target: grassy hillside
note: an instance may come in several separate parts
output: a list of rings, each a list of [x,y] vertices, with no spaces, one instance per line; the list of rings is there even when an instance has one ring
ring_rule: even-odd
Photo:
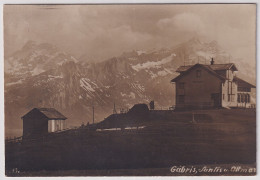
[[[209,165],[220,164],[255,164],[256,160],[256,114],[254,109],[234,109],[232,110],[215,110],[184,112],[171,112],[173,115],[162,116],[153,114],[153,119],[136,122],[132,126],[146,126],[141,129],[131,129],[108,131],[93,131],[83,128],[76,130],[72,130],[48,137],[22,143],[6,144],[6,173],[11,176],[20,175],[12,172],[14,168],[17,168],[21,174],[26,172],[43,171],[61,172],[61,170],[91,170],[136,169],[157,169],[164,168],[168,169],[174,165],[194,165],[205,164]],[[144,170],[142,175],[149,175],[149,171]],[[191,114],[195,114],[193,119]],[[122,171],[122,176],[126,171]],[[165,117],[164,119],[159,117]]]

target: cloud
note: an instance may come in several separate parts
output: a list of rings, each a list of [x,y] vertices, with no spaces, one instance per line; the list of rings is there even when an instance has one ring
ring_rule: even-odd
[[[132,50],[130,49],[135,49],[141,46],[147,41],[153,37],[146,33],[144,33],[138,32],[133,30],[130,26],[126,25],[123,25],[118,27],[105,29],[101,28],[96,29],[96,32],[91,36],[87,37],[87,41],[93,42],[90,44],[92,45],[87,45],[84,47],[87,51],[99,51],[99,58],[104,59],[120,54],[122,54],[122,52]]]
[[[202,37],[208,41],[216,40],[222,48],[237,58],[241,58],[250,59],[252,63],[255,61],[255,31],[256,26],[255,21],[255,6],[233,5],[235,6],[207,6],[207,8],[201,8],[200,12],[199,10],[189,9],[190,12],[186,12],[175,14],[174,16],[160,19],[156,24],[159,29],[160,29],[162,34],[168,34],[169,38],[175,39],[181,36],[183,40],[187,40],[193,36],[197,36]]]
[[[255,18],[256,5],[234,4],[207,4],[177,5],[172,5],[49,5],[45,6],[33,5],[4,5],[4,25],[5,55],[9,55],[20,48],[29,40],[52,43],[77,57],[86,54],[96,60],[103,60],[111,57],[120,55],[123,51],[130,51],[133,49],[146,49],[166,47],[171,47],[187,40],[197,35],[205,37],[211,40],[215,40],[229,52],[235,56],[241,56],[242,58],[255,59],[254,47],[255,43]]]
[[[202,33],[203,32],[205,28],[204,24],[199,16],[195,14],[191,13],[180,13],[182,14],[177,14],[177,15],[171,18],[167,18],[159,20],[157,24],[157,26],[161,29],[169,29],[177,31],[192,32]]]

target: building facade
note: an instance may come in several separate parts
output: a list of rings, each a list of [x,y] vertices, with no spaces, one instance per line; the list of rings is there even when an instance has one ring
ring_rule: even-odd
[[[214,64],[213,58],[210,65],[196,64],[192,66],[181,66],[175,71],[180,73],[177,77],[171,80],[172,83],[175,83],[176,95],[176,108],[195,109],[215,108],[226,107],[226,108],[233,107],[252,107],[255,105],[251,100],[252,93],[251,95],[252,88],[255,88],[255,86],[241,79],[236,76],[236,71],[238,71],[234,63],[222,64]]]
[[[52,132],[59,131],[65,129],[66,123],[65,125],[65,121],[67,118],[55,109],[53,108],[34,108],[22,117],[21,118],[23,121],[23,137],[38,136],[46,134]]]

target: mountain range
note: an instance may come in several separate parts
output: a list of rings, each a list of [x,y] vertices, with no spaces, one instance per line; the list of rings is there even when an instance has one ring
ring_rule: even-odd
[[[34,107],[54,107],[67,117],[67,127],[78,126],[83,123],[92,123],[93,119],[93,106],[95,123],[100,121],[112,113],[115,104],[117,112],[124,111],[131,107],[137,103],[148,103],[153,99],[157,109],[167,109],[175,103],[174,85],[170,83],[170,80],[179,74],[174,71],[181,65],[188,65],[198,63],[204,63],[209,64],[211,58],[214,57],[216,63],[223,63],[234,62],[239,70],[239,76],[253,83],[255,82],[255,74],[251,72],[254,67],[250,67],[243,59],[232,59],[230,55],[221,48],[216,41],[204,42],[197,38],[193,38],[174,47],[150,50],[133,50],[97,63],[91,63],[86,60],[78,59],[54,46],[47,43],[39,43],[32,41],[27,42],[21,49],[10,56],[5,58],[4,66],[5,84],[4,82],[5,102],[5,126],[6,136],[18,136],[22,134],[22,122],[21,117]]]

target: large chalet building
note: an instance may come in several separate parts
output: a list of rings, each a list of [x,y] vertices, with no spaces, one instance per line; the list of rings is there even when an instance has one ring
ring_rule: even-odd
[[[255,86],[237,77],[235,74],[238,70],[234,63],[222,64],[214,64],[214,60],[212,59],[210,65],[201,64],[197,64],[190,66],[181,66],[175,71],[181,73],[170,82],[175,83],[176,93],[176,108],[195,109],[214,108],[225,107],[223,108],[242,107],[255,107],[255,104],[251,101],[252,92],[252,88],[256,88]]]

